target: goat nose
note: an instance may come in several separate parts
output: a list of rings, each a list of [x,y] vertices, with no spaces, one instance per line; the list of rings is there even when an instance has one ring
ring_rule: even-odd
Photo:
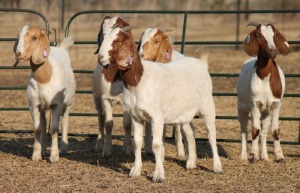
[[[271,49],[270,52],[270,56],[273,58],[275,58],[277,53],[277,50],[275,49]]]
[[[144,54],[142,54],[141,57],[144,58]]]
[[[21,56],[21,52],[17,51],[15,54],[15,58],[18,60]]]
[[[99,54],[98,56],[98,60],[101,65],[102,62],[102,58],[103,60],[104,56]]]

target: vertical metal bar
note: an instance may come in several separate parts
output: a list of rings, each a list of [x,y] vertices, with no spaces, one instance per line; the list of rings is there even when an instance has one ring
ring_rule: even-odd
[[[236,41],[239,41],[240,29],[240,15],[241,14],[237,13],[237,19],[236,26],[237,24],[236,29]],[[240,0],[237,0],[237,10],[240,11],[240,7],[241,3]],[[239,44],[236,45],[236,50],[240,49],[239,48]]]
[[[65,0],[61,0],[61,29],[64,29],[64,22],[65,8]]]
[[[187,12],[184,13],[183,29],[182,36],[181,49],[181,53],[184,54],[184,50],[185,40],[186,30],[187,16]]]

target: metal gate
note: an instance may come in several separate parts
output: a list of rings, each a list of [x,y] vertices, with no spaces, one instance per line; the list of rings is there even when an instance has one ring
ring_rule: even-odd
[[[262,10],[240,11],[153,11],[141,10],[137,11],[133,10],[92,10],[88,11],[82,11],[75,14],[71,17],[67,23],[65,31],[65,37],[69,36],[70,27],[74,19],[82,15],[91,14],[162,14],[183,15],[183,25],[181,41],[175,41],[174,45],[181,45],[181,53],[184,53],[185,45],[238,45],[242,44],[242,41],[238,41],[239,25],[239,18],[240,14],[253,14],[257,13],[261,14],[276,13],[300,13],[300,10]],[[236,33],[237,41],[186,41],[186,31],[188,20],[188,15],[202,15],[204,14],[214,15],[217,14],[222,15],[226,14],[235,15],[237,16],[236,29]],[[17,9],[0,9],[0,11],[13,12],[26,12],[35,14],[42,18],[44,21],[47,29],[49,29],[49,25],[47,20],[45,16],[40,13],[33,10]],[[16,107],[6,108],[0,107],[0,111],[28,111],[28,107]],[[238,74],[218,73],[210,73],[211,77],[238,77]],[[78,112],[74,113],[70,113],[70,116],[97,116],[97,113],[85,113]],[[283,121],[300,121],[300,117],[280,117],[279,119]],[[224,97],[233,96],[237,96],[237,93],[213,93],[213,96],[220,96]],[[33,131],[16,130],[12,131],[6,130],[2,130],[1,133],[30,133]],[[281,144],[293,144],[300,145],[300,128],[299,126],[298,138],[298,142],[288,141],[282,141]],[[0,90],[25,90],[25,87],[0,87]],[[97,44],[97,41],[75,41],[74,44]],[[77,73],[90,74],[94,72],[91,70],[84,70],[76,69],[73,73]],[[75,94],[92,94],[92,90],[77,90]],[[216,116],[216,119],[237,119],[237,116]],[[285,78],[300,78],[300,74],[285,74]],[[239,140],[221,139],[217,139],[217,141],[222,142],[239,142]],[[284,94],[284,97],[300,97],[300,93],[295,94]],[[3,41],[16,41],[16,38],[0,38],[0,42]],[[72,134],[71,132],[70,136],[80,135],[93,137],[96,135],[86,134],[88,135],[80,134]],[[14,67],[0,66],[0,70],[12,69]],[[300,44],[300,41],[292,40],[294,41],[288,41],[289,44]],[[29,69],[29,67],[18,67],[15,69]],[[122,114],[114,114],[114,117],[122,117]],[[56,45],[56,42],[52,42],[51,44]],[[208,140],[206,139],[196,139],[199,140]]]

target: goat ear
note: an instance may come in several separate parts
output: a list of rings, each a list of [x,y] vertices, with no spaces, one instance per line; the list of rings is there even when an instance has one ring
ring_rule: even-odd
[[[140,40],[137,46],[137,50],[139,53],[140,50],[142,38],[144,34],[144,32],[143,32],[140,38]]]
[[[274,41],[277,48],[280,54],[285,55],[289,54],[288,53],[289,44],[288,43],[284,36],[277,30],[276,34],[274,38]]]
[[[254,35],[255,32],[254,31],[250,33],[243,42],[243,47],[245,52],[250,56],[257,56],[259,48],[257,41]]]
[[[156,62],[168,63],[169,62],[172,60],[172,49],[171,44],[168,38],[166,36],[162,41],[158,50],[158,54],[156,58]]]
[[[40,32],[40,36],[37,43],[35,50],[33,51],[32,58],[32,62],[35,64],[39,64],[44,63],[49,54],[50,48],[48,39],[46,35],[42,32]]]
[[[103,35],[103,23],[105,22],[102,22],[100,26],[100,30],[97,37],[97,43],[98,47],[94,53],[94,54],[98,54],[99,52],[99,50],[104,38]],[[108,16],[106,16],[105,19],[107,18],[111,18]]]

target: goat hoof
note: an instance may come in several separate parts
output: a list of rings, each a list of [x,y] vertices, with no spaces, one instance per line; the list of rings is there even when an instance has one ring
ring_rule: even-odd
[[[165,181],[165,177],[163,173],[155,172],[154,171],[153,180],[153,181],[157,183],[161,183],[161,182]]]
[[[274,160],[278,163],[286,163],[286,160],[283,158],[278,159]]]
[[[33,161],[37,161],[42,160],[42,158],[41,154],[39,154],[33,153],[32,158]]]
[[[259,159],[255,158],[255,155],[251,153],[249,159],[247,160],[251,163],[255,163],[259,161],[257,160]]]
[[[129,174],[129,177],[137,177],[141,175],[141,168],[139,167],[134,167],[136,166],[132,167],[132,168]]]

